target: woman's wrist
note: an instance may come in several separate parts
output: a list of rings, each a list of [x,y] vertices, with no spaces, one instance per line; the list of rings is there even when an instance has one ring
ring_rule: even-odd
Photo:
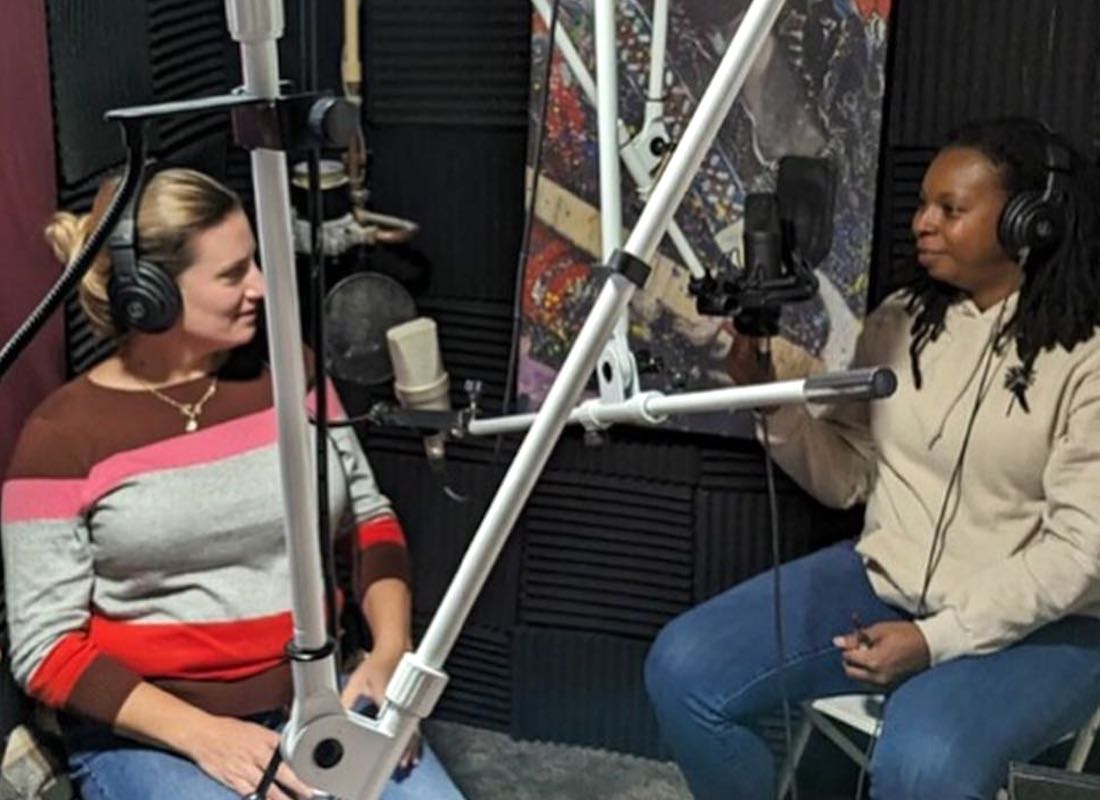
[[[380,638],[374,642],[371,652],[373,656],[380,658],[388,658],[396,661],[400,659],[404,654],[412,649],[411,640],[409,637],[390,637],[388,638]]]

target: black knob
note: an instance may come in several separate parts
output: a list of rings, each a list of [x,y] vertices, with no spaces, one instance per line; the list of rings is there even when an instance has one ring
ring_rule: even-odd
[[[337,765],[342,759],[344,752],[343,747],[339,741],[330,738],[323,740],[317,744],[314,750],[313,757],[316,764],[323,769],[329,769]]]
[[[310,130],[326,147],[346,148],[355,136],[358,128],[358,108],[343,98],[321,97],[310,107],[308,121]]]

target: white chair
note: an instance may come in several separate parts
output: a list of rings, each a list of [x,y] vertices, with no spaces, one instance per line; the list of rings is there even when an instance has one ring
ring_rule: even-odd
[[[813,731],[817,730],[837,746],[841,751],[864,769],[869,767],[866,753],[852,741],[838,722],[867,736],[878,736],[886,696],[879,694],[851,694],[815,699],[802,704],[803,718],[792,740],[791,751],[788,755],[779,776],[778,799],[783,800],[789,792],[800,760]],[[1090,752],[1100,724],[1100,706],[1084,726],[1072,735],[1074,744],[1064,769],[1073,772],[1081,772]],[[997,797],[1004,797],[1003,790]]]

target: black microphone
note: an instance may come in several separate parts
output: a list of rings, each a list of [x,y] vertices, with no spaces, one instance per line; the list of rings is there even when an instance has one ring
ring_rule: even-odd
[[[745,264],[738,283],[738,307],[733,317],[734,328],[742,334],[762,338],[761,344],[766,348],[767,338],[778,334],[781,304],[769,295],[768,287],[775,285],[784,278],[783,262],[783,240],[777,195],[769,193],[753,193],[746,196],[743,232]]]
[[[778,196],[771,193],[752,193],[746,197],[743,229],[746,283],[752,285],[783,278],[782,261],[782,240]]]

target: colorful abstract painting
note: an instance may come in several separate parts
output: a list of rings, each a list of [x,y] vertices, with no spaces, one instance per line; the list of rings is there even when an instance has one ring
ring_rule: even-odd
[[[785,307],[775,350],[780,377],[846,365],[864,315],[871,250],[890,0],[788,0],[675,217],[698,261],[721,277],[739,269],[742,213],[747,193],[775,190],[777,160],[786,155],[825,157],[832,162],[837,182],[831,251],[817,269],[821,290],[813,300]],[[524,278],[517,394],[522,408],[538,408],[601,287],[600,254],[597,115],[580,78],[554,48],[541,167]],[[682,255],[665,237],[647,285],[632,300],[629,331],[631,349],[644,365],[641,387],[671,393],[731,385],[721,363],[732,339],[728,319],[699,316],[687,287],[689,276]],[[670,3],[663,98],[664,121],[675,145],[749,4],[747,0],[683,0]],[[616,5],[620,118],[629,127],[641,124],[647,91],[652,23],[652,2],[621,0]],[[595,74],[592,0],[559,0],[559,22],[590,76]],[[533,139],[542,102],[549,35],[543,16],[534,13],[531,119]],[[688,430],[741,434],[745,422],[728,413],[677,418],[672,424]],[[622,183],[623,228],[629,231],[644,204],[625,168]]]

